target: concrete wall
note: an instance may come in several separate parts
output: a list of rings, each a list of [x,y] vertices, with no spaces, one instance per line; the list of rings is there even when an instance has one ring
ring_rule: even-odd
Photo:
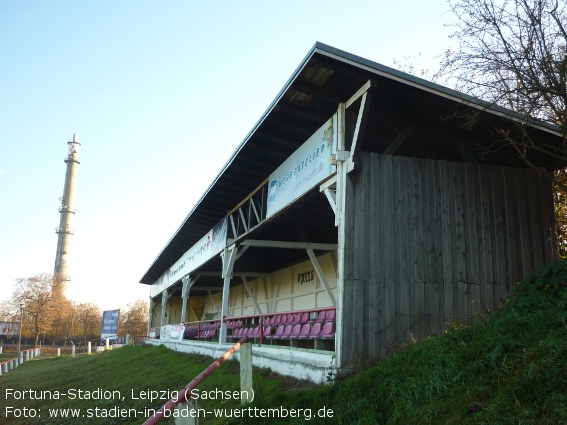
[[[268,368],[282,375],[321,384],[327,383],[329,379],[334,379],[335,374],[334,362],[335,356],[333,352],[325,352],[312,350],[296,349],[288,347],[277,347],[253,345],[252,352],[253,365],[262,368]],[[179,352],[205,355],[211,357],[211,362],[225,353],[234,344],[221,344],[209,342],[188,341],[163,343],[156,340],[150,340],[146,343],[153,345],[163,345],[168,348]],[[238,351],[231,357],[240,360]],[[195,377],[188,377],[189,381]]]

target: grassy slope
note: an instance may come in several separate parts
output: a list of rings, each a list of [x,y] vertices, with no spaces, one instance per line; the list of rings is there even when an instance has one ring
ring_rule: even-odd
[[[254,380],[256,399],[252,406],[259,408],[311,409],[312,416],[323,407],[333,410],[333,418],[306,420],[305,410],[296,418],[269,418],[207,420],[200,423],[233,424],[279,423],[404,424],[567,424],[567,268],[567,262],[560,262],[522,281],[518,286],[516,296],[487,320],[480,320],[468,326],[458,326],[448,332],[405,347],[384,360],[361,371],[356,376],[333,385],[294,391],[283,391],[282,382],[274,379],[265,371],[255,373]],[[100,387],[106,390],[118,389],[128,395],[132,389],[152,389],[181,388],[208,365],[196,356],[183,356],[154,346],[122,349],[89,357],[31,362],[0,379],[0,405],[5,403],[4,388],[62,389],[72,388],[91,389]],[[231,362],[217,371],[204,382],[203,389],[238,389],[238,365]],[[201,403],[198,407],[238,407],[234,401],[223,403],[210,401]],[[124,406],[142,409],[149,406],[149,402],[125,400]],[[9,423],[96,423],[83,420],[79,422],[12,421]],[[75,406],[86,408],[97,404],[90,401]],[[66,407],[72,404],[67,399],[58,404]],[[20,406],[33,407],[33,401],[27,401]],[[52,401],[50,407],[56,406],[58,402]],[[103,423],[121,423],[107,420]],[[124,423],[137,423],[127,419]]]

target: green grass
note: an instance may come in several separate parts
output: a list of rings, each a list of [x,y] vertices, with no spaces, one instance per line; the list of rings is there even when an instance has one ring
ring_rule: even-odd
[[[295,417],[275,418],[249,418],[246,410],[244,418],[206,418],[202,424],[437,424],[567,424],[567,260],[541,270],[519,283],[514,298],[488,318],[479,318],[471,325],[455,325],[452,330],[417,343],[408,344],[378,363],[366,367],[354,376],[331,385],[304,388],[288,379],[284,379],[265,370],[256,370],[254,376],[255,401],[249,406],[259,414],[270,409],[295,409]],[[172,352],[160,347],[127,347],[87,357],[49,359],[27,363],[0,379],[0,400],[12,406],[41,408],[42,418],[37,420],[10,420],[9,424],[122,423],[142,423],[143,419],[114,419],[48,420],[43,414],[47,407],[78,408],[109,407],[116,404],[141,411],[146,407],[158,408],[162,403],[130,399],[131,390],[180,389],[204,369],[212,360]],[[118,390],[127,397],[123,402],[86,400],[18,401],[4,399],[5,388],[66,390],[73,388],[87,390]],[[212,374],[199,388],[205,390],[239,390],[239,364],[229,361]],[[199,401],[199,407],[210,411],[214,408],[239,409],[238,401]],[[328,415],[332,409],[332,418],[316,418],[323,407]]]
[[[132,390],[137,398],[141,391],[168,391],[175,392],[186,385],[209,365],[212,360],[201,356],[180,354],[161,347],[143,346],[130,346],[89,356],[83,355],[74,358],[66,356],[33,360],[26,362],[18,368],[0,377],[0,423],[19,424],[66,424],[70,423],[97,424],[143,423],[142,415],[137,415],[138,419],[128,418],[110,418],[50,419],[48,409],[81,409],[81,415],[89,415],[87,409],[102,408],[109,409],[115,406],[138,411],[143,413],[145,408],[159,409],[167,400],[152,401],[132,398]],[[119,391],[124,400],[116,398],[109,400],[71,400],[67,397],[62,397],[58,400],[16,400],[12,397],[6,398],[6,390],[49,390],[55,392],[66,393],[71,389],[93,392],[99,388],[105,391]],[[229,360],[223,364],[199,386],[199,390],[239,390],[239,362]],[[255,392],[269,394],[277,392],[291,383],[284,380],[277,380],[267,369],[254,373]],[[6,410],[7,406],[15,408],[37,409],[40,418],[16,418],[12,416],[6,421]],[[200,402],[199,407],[210,408],[217,406],[217,402],[212,399]],[[229,408],[239,406],[239,401],[227,400],[222,405]],[[169,420],[161,423],[173,423]]]

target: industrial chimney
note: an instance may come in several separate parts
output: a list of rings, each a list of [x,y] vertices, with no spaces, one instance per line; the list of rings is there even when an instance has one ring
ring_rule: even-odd
[[[67,164],[66,170],[63,196],[59,198],[61,204],[59,208],[60,216],[60,225],[55,229],[58,236],[57,250],[55,262],[54,275],[57,280],[60,295],[66,296],[67,284],[70,280],[68,258],[70,251],[70,238],[74,233],[72,226],[74,214],[78,211],[74,207],[76,176],[77,170],[79,163],[79,156],[78,152],[81,144],[75,133],[72,140],[68,141],[69,148],[67,158],[63,161]]]

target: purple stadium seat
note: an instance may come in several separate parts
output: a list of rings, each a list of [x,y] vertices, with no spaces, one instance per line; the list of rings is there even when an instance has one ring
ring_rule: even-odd
[[[303,312],[305,313],[302,313],[299,321],[297,322],[300,324],[304,324],[309,323],[309,313],[307,312]]]
[[[286,324],[285,327],[284,331],[280,336],[281,339],[287,339],[291,333],[293,329],[293,325],[291,324]]]
[[[323,322],[325,321],[326,311],[322,311],[320,312],[319,312],[317,317],[316,322]]]
[[[311,330],[311,325],[308,323],[301,325],[302,327],[300,333],[295,337],[298,338],[306,338],[308,337]]]
[[[272,323],[272,325],[277,325],[282,324],[282,315],[277,315]]]
[[[255,338],[259,337],[260,331],[260,327],[258,326],[254,328],[252,333],[249,336],[253,338]]]
[[[285,338],[288,339],[293,339],[298,337],[301,331],[302,324],[294,324],[291,333]]]
[[[328,310],[327,313],[326,317],[326,321],[330,322],[334,322],[336,319],[336,310]]]
[[[294,315],[292,314],[287,314],[286,317],[286,322],[284,323],[289,324],[293,324],[294,322]]]
[[[308,335],[304,336],[299,337],[301,338],[316,338],[321,333],[322,327],[322,323],[320,322],[316,322],[318,323],[315,323],[311,329],[311,330]]]
[[[296,324],[300,323],[301,318],[301,314],[299,313],[297,313],[293,315],[293,321],[292,323]]]
[[[271,333],[272,329],[271,326],[268,326],[264,328],[263,335],[265,337],[267,337],[272,334]]]
[[[279,325],[275,333],[270,335],[266,335],[266,337],[270,339],[275,338],[279,338],[284,331],[285,329],[285,325]]]
[[[323,327],[321,333],[317,338],[328,339],[336,338],[335,337],[335,323],[333,322],[328,322],[323,325]]]

